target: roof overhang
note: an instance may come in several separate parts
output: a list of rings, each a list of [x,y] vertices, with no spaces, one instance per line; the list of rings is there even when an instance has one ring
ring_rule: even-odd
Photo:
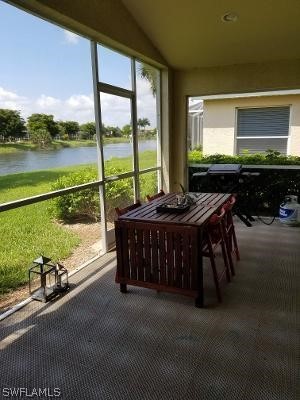
[[[227,99],[242,98],[257,97],[274,96],[295,95],[300,95],[300,89],[294,89],[296,90],[291,90],[269,91],[258,92],[246,93],[237,93],[227,94],[209,95],[198,97],[197,95],[196,97],[190,96],[194,98],[192,99],[199,100],[216,100]]]

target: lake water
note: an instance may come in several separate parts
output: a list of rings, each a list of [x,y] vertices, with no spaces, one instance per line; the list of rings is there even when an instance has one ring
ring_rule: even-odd
[[[47,150],[23,151],[6,154],[0,154],[0,175],[4,175],[21,172],[61,167],[80,164],[95,163],[97,160],[97,151],[96,147],[80,147],[76,148],[65,148],[57,150]],[[116,143],[104,145],[104,159],[106,160],[112,157],[126,157],[132,155],[132,143]],[[148,150],[156,150],[157,146],[156,140],[147,140],[139,142],[139,151],[142,152]]]

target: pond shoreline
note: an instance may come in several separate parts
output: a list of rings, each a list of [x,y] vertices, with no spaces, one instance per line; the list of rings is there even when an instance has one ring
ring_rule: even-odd
[[[35,151],[40,151],[47,150],[45,151],[53,150],[53,151],[65,148],[89,147],[96,147],[96,142],[91,140],[69,141],[62,141],[58,140],[53,142],[48,146],[43,148],[29,142],[18,142],[0,143],[0,154],[9,154],[22,152]]]
[[[65,148],[91,147],[96,147],[96,140],[54,140],[51,144],[46,147],[40,147],[37,145],[27,141],[16,142],[0,143],[0,154],[14,153],[18,153],[24,151],[49,151],[53,150],[53,151]],[[124,143],[131,143],[131,140],[129,138],[119,137],[113,137],[111,138],[104,138],[103,143],[104,145]],[[141,140],[139,141],[155,140],[155,137],[150,137],[142,136],[138,138]]]
[[[73,165],[97,163],[98,156],[96,144],[88,146],[80,146],[62,147],[54,149],[35,149],[34,151],[22,150],[15,152],[0,153],[0,176],[4,176],[21,172],[26,172],[38,170],[46,170],[57,167],[65,167]],[[104,143],[103,150],[105,161],[114,158],[133,157],[133,147],[132,142],[126,142],[122,142]],[[149,150],[151,151],[156,150],[157,143],[156,140],[141,140],[139,143],[139,151],[142,152]]]

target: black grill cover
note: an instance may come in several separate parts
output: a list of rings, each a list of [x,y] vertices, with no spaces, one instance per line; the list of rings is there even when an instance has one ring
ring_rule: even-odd
[[[242,165],[240,164],[214,164],[210,166],[207,172],[211,175],[230,175],[228,174],[236,175],[240,174],[242,169]]]

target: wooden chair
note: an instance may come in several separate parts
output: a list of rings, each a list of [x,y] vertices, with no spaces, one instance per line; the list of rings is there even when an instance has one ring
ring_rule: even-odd
[[[212,270],[218,301],[222,303],[222,299],[220,287],[220,283],[225,274],[229,283],[230,280],[230,272],[226,248],[226,241],[224,235],[222,223],[225,215],[225,211],[222,207],[220,214],[213,214],[203,234],[202,249],[202,256],[209,258]],[[217,267],[215,260],[216,250],[221,247],[224,265],[222,271],[218,272]]]
[[[224,205],[225,215],[222,222],[223,226],[223,232],[225,237],[226,243],[227,253],[230,266],[231,272],[234,276],[235,273],[232,256],[234,252],[237,261],[240,260],[240,255],[238,247],[233,219],[233,215],[232,210],[235,204],[236,200],[235,196],[232,196],[226,204]]]
[[[161,197],[165,195],[165,192],[162,190],[159,191],[159,192],[153,195],[152,196],[148,195],[146,197],[149,202]]]
[[[141,203],[138,199],[137,202],[128,206],[124,208],[122,208],[116,207],[115,210],[117,214],[117,216],[120,216],[141,206]]]

